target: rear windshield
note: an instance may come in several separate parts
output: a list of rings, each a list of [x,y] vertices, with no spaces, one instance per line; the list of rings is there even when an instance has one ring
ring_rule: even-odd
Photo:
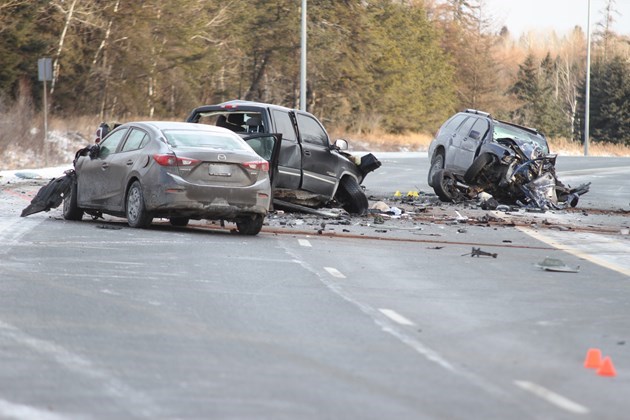
[[[169,145],[173,147],[196,147],[213,148],[227,150],[249,150],[250,148],[243,140],[237,137],[228,136],[217,133],[195,130],[164,130],[163,132]]]
[[[522,129],[506,124],[499,122],[495,122],[494,127],[493,137],[495,140],[505,138],[519,139],[526,142],[532,142],[538,145],[542,149],[544,153],[549,153],[549,148],[546,139],[542,135],[538,135]]]
[[[223,110],[200,113],[199,116],[198,123],[213,125],[230,129],[232,131],[239,133],[266,133],[261,113],[252,111],[225,111]]]

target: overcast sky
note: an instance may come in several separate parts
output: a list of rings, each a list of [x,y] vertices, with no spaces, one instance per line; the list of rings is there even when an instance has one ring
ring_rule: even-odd
[[[517,36],[529,30],[543,30],[554,29],[558,35],[564,35],[568,33],[578,24],[586,31],[588,11],[588,0],[485,0],[488,10],[494,18],[499,29],[505,24],[513,36]],[[619,34],[630,35],[630,0],[615,0],[615,9],[620,13],[616,15],[613,30]],[[591,0],[591,28],[595,31],[595,23],[603,21],[602,11],[606,4],[606,0]]]

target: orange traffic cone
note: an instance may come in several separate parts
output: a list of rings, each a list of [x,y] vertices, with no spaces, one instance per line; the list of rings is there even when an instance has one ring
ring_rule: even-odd
[[[616,376],[616,372],[613,364],[611,359],[607,356],[602,360],[601,365],[597,371],[597,374],[601,376],[607,376],[612,377]]]
[[[601,349],[592,348],[588,350],[584,364],[584,368],[600,369],[602,362]]]

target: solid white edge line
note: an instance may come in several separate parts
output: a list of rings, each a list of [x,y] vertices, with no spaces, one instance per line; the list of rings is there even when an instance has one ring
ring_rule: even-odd
[[[324,267],[325,270],[332,276],[338,278],[346,278],[346,276],[344,275],[336,269],[332,267]]]
[[[515,380],[514,384],[523,389],[535,395],[560,408],[572,413],[579,414],[587,414],[591,411],[583,406],[545,388],[532,382]]]
[[[310,242],[308,240],[304,239],[298,239],[299,246],[300,245],[304,247],[310,247],[312,246]]]
[[[379,309],[380,312],[387,317],[393,321],[401,325],[410,326],[414,326],[415,324],[411,321],[405,317],[390,309]]]

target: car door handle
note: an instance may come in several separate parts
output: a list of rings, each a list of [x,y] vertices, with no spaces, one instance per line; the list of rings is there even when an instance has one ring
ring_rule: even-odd
[[[101,166],[102,170],[104,170],[108,169],[109,165],[108,163],[104,162]]]
[[[128,166],[134,165],[133,164],[133,159],[132,161],[131,159],[127,161],[126,164]]]
[[[307,150],[305,152],[304,150],[304,155],[309,156],[311,155],[311,152]]]

